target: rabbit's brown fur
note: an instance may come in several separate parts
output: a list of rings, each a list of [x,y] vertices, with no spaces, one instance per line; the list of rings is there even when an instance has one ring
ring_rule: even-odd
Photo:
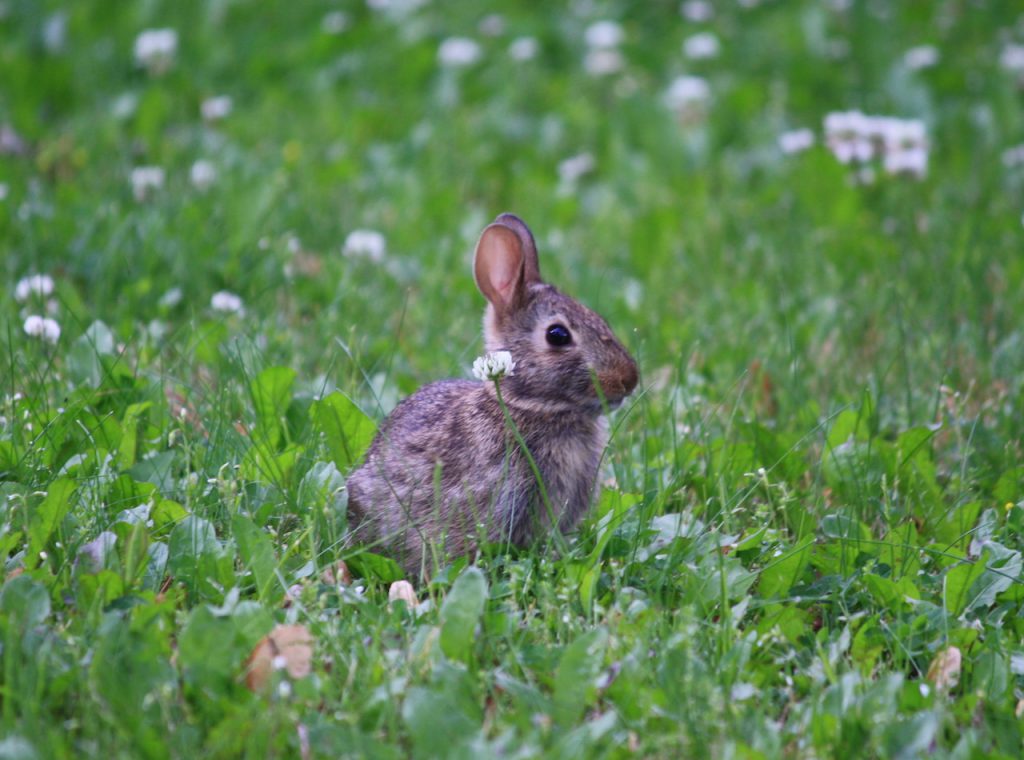
[[[505,421],[493,382],[447,380],[427,385],[399,404],[382,426],[362,466],[349,477],[349,511],[359,539],[393,555],[411,573],[427,573],[435,563],[470,552],[480,541],[507,542],[521,547],[551,528],[552,519],[563,532],[574,526],[592,501],[601,456],[608,439],[604,405],[617,406],[637,385],[637,365],[600,316],[541,280],[535,244],[527,225],[511,214],[504,214],[484,230],[476,250],[474,266],[478,286],[489,302],[483,324],[487,351],[509,350],[516,364],[513,375],[500,380],[502,397],[542,476],[548,497],[547,507],[531,467]],[[564,347],[548,343],[546,330],[556,323],[568,327],[573,341]]]

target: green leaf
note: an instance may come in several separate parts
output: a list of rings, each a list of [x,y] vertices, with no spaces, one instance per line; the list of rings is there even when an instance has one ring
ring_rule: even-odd
[[[249,566],[257,585],[257,595],[262,600],[266,598],[275,578],[276,564],[272,542],[266,533],[261,530],[246,515],[236,514],[232,521],[233,534],[238,546],[239,554],[243,562]]]
[[[276,447],[280,443],[284,420],[291,398],[292,388],[297,375],[294,369],[284,367],[273,367],[262,370],[251,384],[251,389],[256,416],[256,432],[272,446]]]
[[[579,720],[587,706],[593,701],[597,691],[596,680],[604,665],[604,655],[608,641],[608,634],[606,628],[598,627],[582,635],[566,647],[555,674],[553,700],[553,717],[556,723],[564,728],[572,726]]]
[[[375,433],[375,426],[372,420],[363,413],[355,403],[341,392],[335,392],[311,405],[310,413],[313,423],[324,436],[332,458],[340,470],[346,471],[359,460],[372,441]]]
[[[978,561],[968,562],[952,567],[946,574],[943,583],[943,598],[944,606],[954,617],[958,617],[972,601],[970,590],[973,585],[985,572],[985,562],[989,558],[986,551]]]
[[[989,649],[985,649],[978,656],[974,664],[971,676],[971,684],[974,690],[984,694],[989,699],[996,703],[1005,697],[1011,678],[1011,661],[1007,654]]]
[[[129,474],[134,480],[151,483],[160,491],[165,493],[171,491],[175,488],[175,480],[174,476],[176,453],[172,451],[164,451],[143,459],[132,467]]]
[[[1003,472],[993,488],[993,494],[1000,506],[1007,503],[1014,503],[1024,498],[1024,465],[1018,465]]]
[[[219,573],[218,560],[222,551],[222,547],[216,536],[213,525],[205,519],[190,515],[176,525],[171,534],[168,545],[168,573],[189,585],[193,590],[197,590],[211,579],[218,580]]]
[[[299,487],[299,491],[301,503],[308,505],[312,508],[321,509],[327,508],[337,517],[344,518],[346,514],[348,494],[345,488],[345,479],[333,461],[326,462],[315,462],[303,477]]]
[[[901,480],[915,482],[935,497],[939,497],[941,492],[936,480],[936,470],[932,455],[930,443],[935,435],[935,430],[924,427],[915,427],[907,430],[900,434],[895,444],[900,456],[900,463],[899,474]]]
[[[178,641],[179,664],[186,683],[201,688],[204,695],[203,702],[209,702],[215,710],[217,701],[234,699],[233,694],[241,688],[238,676],[242,664],[253,646],[250,635],[246,635],[242,628],[241,621],[235,621],[231,615],[219,614],[207,605],[200,605],[192,611],[181,631]],[[248,626],[267,632],[273,625],[273,618],[264,610],[257,626],[253,626],[248,620],[243,622]]]
[[[28,575],[22,575],[5,582],[0,589],[0,613],[13,625],[11,630],[21,633],[39,625],[49,616],[51,608],[50,598],[46,588]]]
[[[50,484],[46,496],[32,512],[29,530],[29,550],[25,560],[26,566],[31,569],[39,565],[40,560],[39,553],[43,551],[54,532],[69,510],[71,497],[76,488],[76,483],[69,479],[61,479]]]
[[[903,608],[907,605],[906,598],[920,599],[920,593],[907,575],[897,581],[871,573],[866,573],[863,577],[864,582],[871,594],[884,606],[899,609]]]
[[[781,557],[767,566],[761,571],[758,589],[761,597],[767,599],[786,596],[791,588],[802,580],[810,558],[810,548],[814,541],[813,535],[807,535],[791,548],[785,551]]]
[[[188,512],[177,502],[167,499],[159,499],[155,504],[151,512],[151,518],[156,528],[162,528],[167,526],[176,524],[188,516]]]
[[[131,584],[143,571],[148,561],[149,534],[145,523],[140,521],[133,525],[125,543],[123,561],[125,584]]]
[[[12,440],[0,440],[0,477],[6,473],[14,470],[17,466],[21,458],[21,454]]]
[[[740,553],[761,547],[765,542],[768,532],[768,526],[763,526],[742,537],[737,544],[734,551]]]
[[[812,635],[810,624],[811,616],[806,610],[788,603],[772,603],[766,605],[756,629],[763,634],[777,630],[792,644],[798,644],[801,639]]]
[[[441,646],[446,656],[454,660],[469,661],[474,643],[476,626],[482,614],[487,598],[488,589],[486,580],[482,572],[476,567],[468,567],[456,580],[449,592],[440,610],[441,630]]]
[[[822,532],[828,538],[849,540],[856,543],[862,541],[871,539],[871,533],[869,528],[855,519],[847,515],[839,513],[834,513],[825,516],[821,522]]]
[[[588,564],[593,567],[597,567],[604,550],[615,534],[617,530],[633,511],[636,505],[643,500],[639,495],[611,489],[602,489],[598,505],[594,509],[595,514],[600,515],[596,530],[598,537],[588,559]]]
[[[971,501],[954,506],[940,519],[931,526],[935,541],[940,544],[943,549],[953,547],[966,551],[972,532],[978,521],[982,506],[981,501]]]
[[[346,560],[352,571],[362,578],[373,579],[389,584],[405,577],[404,572],[400,565],[391,558],[365,551],[352,556]]]
[[[302,446],[292,444],[279,451],[267,441],[256,442],[249,448],[242,460],[240,473],[243,478],[249,480],[285,488],[298,459],[304,450]]]
[[[925,711],[913,715],[907,719],[892,722],[886,728],[883,738],[884,756],[895,758],[913,758],[925,756],[934,745],[935,738],[942,726],[939,711]]]
[[[865,393],[862,398],[862,404],[857,408],[847,408],[834,418],[827,437],[827,449],[835,449],[850,440],[865,441],[869,439],[873,407],[872,400],[869,394]]]
[[[129,468],[136,462],[139,420],[141,416],[152,404],[151,402],[130,404],[126,409],[122,418],[121,427],[121,436],[118,453],[118,463],[123,470]]]
[[[993,541],[985,543],[985,549],[977,564],[984,566],[984,571],[971,586],[966,611],[972,611],[987,608],[995,604],[997,595],[1008,589],[1020,577],[1022,568],[1022,558],[1020,552],[1009,549]]]
[[[457,749],[464,746],[478,736],[481,730],[482,716],[478,700],[473,693],[471,680],[467,671],[449,666],[442,666],[435,671],[433,683],[428,687],[414,687],[409,689],[402,707],[402,717],[409,729],[418,757],[452,757]]]
[[[143,755],[158,756],[167,749],[160,721],[162,704],[150,696],[163,688],[173,694],[177,675],[170,663],[171,649],[167,626],[159,625],[133,626],[130,618],[122,613],[110,612],[105,615],[96,639],[88,667],[89,686],[106,704],[108,717],[128,735],[134,734],[134,740],[149,748]]]
[[[95,388],[101,385],[105,376],[105,366],[101,358],[115,354],[116,340],[110,328],[101,321],[96,321],[80,336],[73,342],[66,355],[66,364],[69,377],[77,385],[86,385]]]

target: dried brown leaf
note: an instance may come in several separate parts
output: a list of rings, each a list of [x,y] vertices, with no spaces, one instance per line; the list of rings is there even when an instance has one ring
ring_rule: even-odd
[[[278,625],[257,644],[246,663],[246,684],[251,691],[262,691],[270,681],[274,669],[282,669],[293,679],[304,678],[311,673],[315,639],[304,625]]]
[[[935,688],[942,692],[947,692],[958,684],[961,669],[962,657],[960,650],[956,646],[951,646],[938,653],[928,669],[927,679],[934,684]]]

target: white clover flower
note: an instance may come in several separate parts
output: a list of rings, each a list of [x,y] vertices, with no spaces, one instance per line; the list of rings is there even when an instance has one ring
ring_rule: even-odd
[[[840,162],[847,164],[854,163],[862,165],[876,157],[880,158],[883,170],[889,174],[905,174],[920,178],[926,174],[928,157],[926,125],[921,120],[866,115],[858,111],[829,113],[825,119],[825,139],[829,148]],[[861,166],[857,175],[863,178],[869,175],[874,179],[874,169],[868,166]]]
[[[623,285],[623,299],[629,308],[634,311],[637,311],[643,303],[644,293],[643,285],[637,280],[632,278],[627,278]]]
[[[61,334],[61,329],[59,325],[55,320],[35,315],[30,315],[25,320],[23,327],[26,334],[32,337],[40,338],[50,343],[57,343]]]
[[[614,48],[620,45],[624,37],[624,33],[621,25],[614,21],[608,20],[603,20],[594,23],[587,27],[584,34],[584,39],[587,47],[598,49],[607,49]]]
[[[428,2],[428,0],[366,0],[367,7],[374,11],[390,14],[396,17],[401,17],[409,15]]]
[[[172,308],[182,301],[183,293],[181,287],[173,287],[162,295],[158,301],[158,305],[164,308]]]
[[[231,112],[233,108],[233,101],[231,97],[227,95],[220,95],[204,99],[200,105],[200,112],[203,119],[210,122],[218,121],[227,117]]]
[[[365,257],[373,262],[380,262],[384,259],[386,252],[386,241],[384,235],[377,231],[365,229],[352,230],[346,238],[343,248],[343,254],[349,256]]]
[[[35,274],[23,278],[18,281],[15,288],[15,300],[19,302],[23,302],[33,295],[44,297],[51,295],[54,289],[54,282],[51,276],[44,274]]]
[[[873,148],[870,141],[862,138],[854,138],[856,139],[838,141],[828,144],[836,158],[843,164],[849,164],[853,162],[864,162],[870,160],[873,155]]]
[[[163,168],[155,166],[141,166],[133,169],[131,173],[131,182],[135,199],[140,202],[145,200],[148,196],[151,190],[159,189],[164,185],[165,179],[165,173]]]
[[[592,154],[586,152],[571,157],[562,161],[558,165],[558,172],[560,181],[565,184],[575,184],[581,177],[590,172],[595,168],[596,162]]]
[[[237,295],[228,291],[217,291],[211,298],[211,306],[214,310],[229,313],[233,313],[244,314],[244,309],[242,299]]]
[[[478,25],[479,34],[490,37],[498,37],[504,34],[506,29],[506,23],[504,17],[497,13],[491,13],[482,18]]]
[[[26,152],[27,146],[24,140],[14,129],[11,124],[0,124],[0,155],[20,155]]]
[[[134,44],[134,53],[136,61],[153,73],[158,74],[168,70],[173,63],[178,44],[178,39],[176,31],[172,29],[152,29],[141,32],[137,37]]]
[[[935,66],[939,60],[939,51],[934,45],[922,45],[911,48],[904,53],[903,60],[904,64],[911,70],[921,70]]]
[[[539,51],[539,44],[535,37],[527,36],[523,36],[517,38],[510,43],[508,50],[508,54],[513,60],[520,61],[524,61],[531,60],[536,57]]]
[[[207,190],[217,180],[217,170],[213,163],[207,160],[198,160],[192,164],[190,171],[190,180],[194,187],[201,191]]]
[[[844,111],[840,112],[831,112],[825,115],[824,128],[826,137],[836,137],[840,138],[864,133],[867,117],[859,111]]]
[[[495,351],[475,359],[472,370],[474,376],[481,381],[494,381],[514,374],[515,363],[509,351]]]
[[[689,0],[681,5],[680,10],[681,15],[687,20],[696,23],[707,22],[713,17],[714,13],[713,5],[705,0]]]
[[[710,87],[705,79],[694,76],[681,76],[672,81],[663,99],[668,107],[675,111],[686,111],[707,101],[710,96]]]
[[[1024,144],[1021,144],[1004,150],[1001,156],[1001,161],[1005,167],[1010,168],[1024,164]]]
[[[683,51],[685,56],[692,60],[698,60],[714,58],[720,53],[720,44],[717,36],[710,32],[702,32],[687,38],[683,44]]]
[[[342,11],[335,10],[327,13],[321,20],[321,29],[325,34],[335,35],[339,34],[345,30],[349,24],[349,17]]]
[[[589,51],[584,58],[583,67],[587,74],[597,77],[613,74],[621,70],[624,66],[625,61],[623,56],[619,50],[611,48],[596,48]]]
[[[68,13],[65,11],[57,11],[48,17],[44,24],[42,38],[45,49],[50,53],[58,53],[63,52],[66,46],[68,19]]]
[[[928,132],[924,122],[919,119],[889,119],[887,123],[883,138],[887,145],[892,145],[904,147],[917,147],[926,143]]]
[[[927,174],[928,158],[928,153],[925,147],[912,147],[885,153],[883,161],[883,167],[888,174],[906,174],[918,178],[922,178]]]
[[[1008,43],[1003,49],[1000,56],[1000,65],[1008,71],[1019,75],[1024,74],[1024,45],[1013,43]]]
[[[806,150],[812,147],[815,141],[815,136],[812,130],[806,128],[803,128],[781,133],[778,138],[778,144],[783,153],[789,155],[798,153]]]
[[[871,141],[874,125],[871,118],[858,111],[847,112],[832,112],[826,115],[824,125],[826,143],[833,154],[841,163],[846,164],[856,161],[861,162],[870,160],[875,152]]]
[[[465,37],[451,37],[444,40],[439,47],[437,56],[440,64],[445,67],[452,68],[461,68],[469,66],[479,61],[482,56],[481,46],[475,40]]]
[[[126,92],[121,94],[116,97],[111,105],[111,113],[114,118],[120,120],[124,120],[133,116],[137,111],[139,99],[135,93]]]

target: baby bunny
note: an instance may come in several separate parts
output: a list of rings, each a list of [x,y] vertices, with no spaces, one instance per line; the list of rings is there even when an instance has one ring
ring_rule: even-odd
[[[504,415],[493,381],[446,380],[429,384],[400,403],[382,425],[362,465],[348,478],[349,512],[357,539],[394,556],[410,574],[426,575],[450,556],[462,556],[483,542],[507,542],[521,547],[555,527],[562,532],[574,527],[593,499],[600,460],[608,438],[605,408],[616,408],[638,385],[637,364],[600,316],[541,280],[535,240],[526,224],[513,214],[502,214],[483,231],[475,250],[474,271],[477,286],[489,302],[483,319],[486,351],[509,351],[515,363],[514,373],[499,380],[501,397],[533,460],[525,455]],[[539,486],[532,464],[536,464],[545,487]]]

